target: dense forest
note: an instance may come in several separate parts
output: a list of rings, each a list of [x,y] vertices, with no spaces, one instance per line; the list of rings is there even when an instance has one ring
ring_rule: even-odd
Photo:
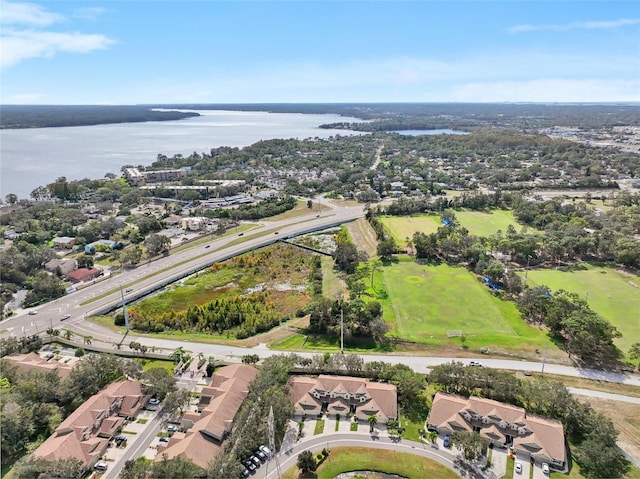
[[[197,116],[196,112],[160,111],[153,110],[151,106],[132,106],[78,105],[72,106],[64,105],[31,105],[27,106],[9,105],[0,105],[0,129],[12,129],[77,126],[137,122],[177,120]]]

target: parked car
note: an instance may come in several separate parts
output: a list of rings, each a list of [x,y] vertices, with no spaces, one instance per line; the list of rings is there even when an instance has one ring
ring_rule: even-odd
[[[449,436],[448,434],[444,436],[443,444],[446,448],[450,447],[450,434]]]
[[[168,432],[176,432],[178,429],[179,428],[175,425],[172,424],[167,427]]]
[[[518,461],[516,462],[515,463],[515,472],[519,474],[523,473],[522,472],[522,463]]]
[[[156,398],[152,398],[148,400],[149,405],[155,406],[160,404],[160,400]]]
[[[166,443],[168,443],[170,439],[169,437],[164,436],[159,438],[159,442]]]
[[[262,444],[259,448],[267,457],[271,457],[272,456],[272,452],[271,451],[267,446],[263,445]]]
[[[250,460],[258,467],[260,467],[262,463],[258,457],[254,455],[250,457]]]
[[[261,462],[266,462],[268,458],[268,456],[262,451],[258,449],[255,453],[255,456],[259,458]]]
[[[246,459],[242,461],[242,464],[251,472],[255,471],[257,468],[257,467],[250,459]]]
[[[70,314],[65,314],[59,319],[62,321],[66,320],[72,317],[71,316]]]
[[[94,469],[97,471],[106,471],[108,467],[108,463],[105,461],[100,461],[95,464]]]
[[[242,474],[244,478],[249,477],[250,473],[250,470],[245,468]]]
[[[38,313],[38,311],[36,310],[32,310],[27,314],[32,315],[37,315]]]
[[[549,465],[546,463],[542,463],[541,468],[542,468],[542,472],[547,475],[550,473]]]

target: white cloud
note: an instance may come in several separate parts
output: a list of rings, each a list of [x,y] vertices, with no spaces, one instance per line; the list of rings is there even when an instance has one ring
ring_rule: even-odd
[[[3,33],[2,39],[0,64],[3,68],[17,63],[25,59],[43,57],[51,57],[60,52],[86,53],[96,50],[105,49],[114,42],[106,36],[97,34],[42,32],[26,30],[28,31],[12,31]]]
[[[64,18],[57,14],[49,12],[44,9],[40,6],[32,3],[18,3],[6,1],[0,1],[0,9],[2,13],[0,16],[0,22],[4,25],[34,25],[43,26],[52,24],[60,21]]]
[[[16,104],[20,105],[31,104],[36,104],[42,97],[42,95],[35,93],[25,93],[21,94],[16,94],[3,99],[2,103],[7,104]]]
[[[11,25],[2,29],[0,51],[0,67],[5,68],[16,64],[27,59],[44,57],[49,58],[60,52],[73,53],[86,53],[96,50],[105,49],[115,41],[102,34],[88,34],[76,32],[56,32],[39,29],[58,22],[64,22],[66,18],[58,14],[47,11],[40,6],[32,3],[17,3],[0,0],[2,11],[1,19],[3,25]],[[80,10],[86,19],[88,14],[94,16],[104,12],[99,8],[94,9]]]
[[[635,102],[640,101],[640,80],[569,79],[559,79],[550,78],[525,81],[482,82],[456,85],[452,89],[452,101],[463,102],[618,102]]]
[[[507,28],[507,33],[519,33],[535,31],[550,31],[563,32],[578,29],[608,29],[617,28],[625,26],[636,25],[640,24],[640,19],[636,18],[629,19],[621,19],[606,21],[594,21],[576,22],[565,24],[545,24],[541,25],[523,24]]]

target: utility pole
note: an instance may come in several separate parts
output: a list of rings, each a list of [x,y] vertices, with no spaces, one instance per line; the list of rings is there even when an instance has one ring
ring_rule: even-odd
[[[341,320],[340,339],[340,349],[342,355],[344,352],[344,328],[343,307],[341,310]]]
[[[547,344],[546,343],[545,348],[543,356],[543,362],[541,372],[541,377],[545,376],[544,375],[544,372],[546,360],[546,356],[548,347],[548,341]]]

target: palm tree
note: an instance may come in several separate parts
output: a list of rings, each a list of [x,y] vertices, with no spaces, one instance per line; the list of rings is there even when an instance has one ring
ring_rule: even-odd
[[[373,414],[367,420],[370,426],[370,433],[373,433],[374,431],[375,426],[377,425],[378,421],[377,415]]]
[[[169,357],[171,359],[176,363],[180,363],[182,361],[183,357],[185,354],[184,348],[182,347],[178,347],[173,351]]]
[[[84,344],[91,345],[92,341],[92,336],[85,336],[84,339]]]
[[[73,337],[73,333],[72,331],[67,329],[64,333],[64,338],[68,340],[71,340]]]
[[[437,432],[432,430],[433,431],[428,431],[427,436],[427,437],[432,444],[433,444],[436,442],[438,435],[438,433]]]

